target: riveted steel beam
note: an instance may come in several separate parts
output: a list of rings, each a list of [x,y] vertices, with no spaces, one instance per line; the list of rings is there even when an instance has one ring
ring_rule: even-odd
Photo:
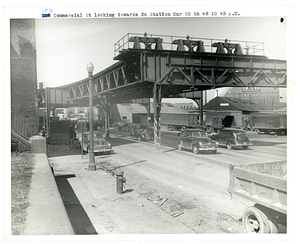
[[[90,89],[88,78],[64,86],[55,88],[54,97],[49,93],[50,97],[46,104],[73,103],[87,102],[90,90],[94,90],[93,97],[108,112],[111,104],[120,103],[134,99],[153,97],[155,118],[155,147],[159,149],[160,141],[160,114],[162,98],[178,94],[224,87],[247,87],[251,86],[270,87],[287,87],[287,69],[285,60],[269,59],[265,56],[259,55],[253,55],[261,51],[260,47],[262,43],[250,45],[246,41],[246,48],[242,48],[239,43],[233,43],[227,40],[214,42],[210,40],[198,40],[190,37],[173,39],[168,43],[162,41],[167,37],[156,38],[145,33],[143,37],[127,35],[117,43],[115,53],[119,54],[114,59],[119,61],[100,72],[93,75],[93,89]],[[208,42],[212,52],[206,52]],[[172,49],[172,45],[177,45],[177,50]],[[166,49],[163,45],[171,46],[171,49]],[[156,44],[155,49],[150,46],[154,43]],[[217,48],[217,52],[213,52],[213,48]],[[59,98],[55,97],[57,92]]]
[[[269,59],[265,56],[245,55],[216,53],[194,52],[186,52],[159,50],[138,49],[123,50],[122,56],[125,61],[120,61],[93,76],[94,92],[94,96],[102,96],[106,94],[115,94],[111,98],[119,102],[126,99],[130,99],[141,98],[141,96],[153,97],[153,87],[155,82],[161,85],[163,90],[167,88],[175,93],[182,93],[193,90],[204,90],[225,87],[246,87],[250,86],[273,87],[286,87],[286,61],[282,60]],[[89,87],[88,80],[86,79],[62,87],[56,88],[64,91],[68,102],[72,103],[89,96]]]

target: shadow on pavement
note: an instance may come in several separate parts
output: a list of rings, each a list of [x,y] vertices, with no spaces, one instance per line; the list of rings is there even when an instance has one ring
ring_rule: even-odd
[[[125,189],[127,190],[123,191],[123,194],[132,192],[133,191],[135,190],[131,189]]]
[[[133,163],[128,164],[115,167],[111,168],[110,171],[117,170],[115,169],[123,168],[134,165],[142,163],[148,161],[146,160],[140,160],[142,161],[138,161]]]
[[[274,146],[278,144],[284,144],[287,142],[276,142],[264,141],[252,140],[253,145],[256,146]]]
[[[118,137],[120,138],[109,138],[105,140],[112,144],[112,146],[113,148],[117,146],[129,144],[138,143],[138,142],[131,140],[125,139]]]
[[[68,178],[77,177],[73,174],[69,175],[55,176],[56,183],[58,187],[61,196],[67,213],[69,218],[75,234],[78,235],[94,235],[98,234],[92,224],[92,223],[89,218],[73,190],[68,181]]]
[[[48,158],[55,157],[65,156],[74,155],[81,155],[81,150],[79,149],[75,149],[73,146],[69,145],[53,145],[47,144],[47,154]],[[137,142],[120,138],[109,138],[105,140],[111,143],[113,148],[118,146],[123,145],[137,143]],[[99,155],[102,155],[102,153],[99,153]],[[82,154],[86,154],[85,152]]]
[[[80,155],[81,153],[80,149],[75,149],[73,148],[69,145],[53,145],[47,144],[47,156],[48,158],[52,157],[56,157],[72,155]]]
[[[166,153],[174,151],[178,151],[178,149],[177,148],[174,148],[167,150],[161,152]]]

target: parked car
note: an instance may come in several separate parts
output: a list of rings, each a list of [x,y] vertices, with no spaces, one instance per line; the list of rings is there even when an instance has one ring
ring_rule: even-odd
[[[219,141],[218,140],[219,134],[215,132],[210,132],[209,134],[208,132],[208,137],[212,139],[213,140]]]
[[[245,151],[248,147],[253,145],[249,138],[247,134],[243,129],[231,128],[225,128],[221,130],[218,136],[218,141],[220,146],[225,146],[229,149],[231,149],[234,147],[242,147]]]
[[[102,132],[94,132],[94,152],[104,152],[109,154],[113,152],[112,145],[104,139],[104,133]],[[88,152],[90,148],[90,136],[89,132],[85,132],[84,134],[83,132],[83,138],[82,145],[83,151]]]
[[[153,126],[152,126],[148,124],[141,124],[137,125],[133,125],[132,130],[130,136],[134,139],[135,137],[138,141],[143,140],[150,141],[148,140],[153,140],[154,136],[154,130]]]
[[[121,122],[118,127],[119,132],[120,131],[123,131],[128,132],[132,130],[133,124],[130,122]]]
[[[125,123],[121,121],[117,121],[113,123],[112,126],[114,128],[118,129],[118,128],[123,126],[124,124]]]
[[[195,129],[188,129],[178,134],[177,146],[179,150],[186,149],[190,149],[194,152],[192,153],[198,154],[200,150],[201,151],[209,151],[213,153],[217,153],[218,144],[217,142],[208,137],[206,132],[205,130]]]

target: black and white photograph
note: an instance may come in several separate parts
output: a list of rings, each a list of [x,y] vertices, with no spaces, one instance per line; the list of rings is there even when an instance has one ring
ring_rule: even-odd
[[[292,5],[279,6],[232,6],[228,5],[162,6],[42,7],[27,8],[10,7],[4,8],[4,83],[4,106],[7,113],[4,135],[5,144],[4,187],[4,238],[8,241],[127,241],[131,243],[148,241],[261,240],[295,240],[295,126],[295,86],[293,42],[294,20]]]

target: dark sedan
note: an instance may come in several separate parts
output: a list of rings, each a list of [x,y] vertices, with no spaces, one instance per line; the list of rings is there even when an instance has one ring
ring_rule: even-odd
[[[104,139],[104,133],[102,132],[95,131],[93,134],[94,140],[93,138],[94,144],[94,153],[103,152],[109,154],[113,152],[112,145]],[[88,152],[90,148],[90,136],[89,132],[85,132],[84,134],[83,132],[83,140],[82,145],[83,151]]]
[[[154,130],[153,126],[152,126],[148,124],[138,124],[133,126],[132,129],[130,136],[133,138],[131,139],[137,138],[138,141],[143,140],[147,141],[152,140],[153,140],[154,136]]]
[[[253,145],[249,138],[245,130],[234,128],[225,128],[221,130],[218,136],[218,141],[220,146],[225,146],[229,149],[231,149],[234,147],[240,147],[245,150],[250,146],[252,146]]]
[[[201,151],[209,151],[213,153],[217,153],[218,143],[214,141],[210,138],[207,135],[206,131],[197,129],[188,129],[179,134],[177,142],[177,146],[179,150],[186,149],[190,149],[194,152],[193,153],[197,154]]]

